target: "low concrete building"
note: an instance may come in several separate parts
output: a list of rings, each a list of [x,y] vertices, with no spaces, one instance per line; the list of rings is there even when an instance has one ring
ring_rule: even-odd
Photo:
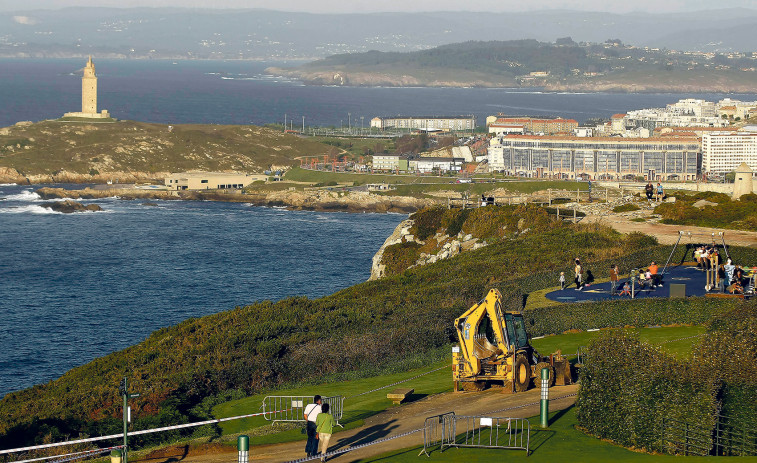
[[[408,156],[397,154],[373,154],[372,167],[374,171],[408,171]]]
[[[409,166],[410,170],[422,173],[431,173],[435,171],[440,172],[457,172],[461,170],[465,160],[462,158],[455,158],[430,157],[426,158],[419,158],[409,161]]]
[[[237,189],[242,188],[250,183],[254,180],[253,176],[247,174],[229,173],[203,172],[183,172],[169,175],[165,180],[165,185],[172,190],[196,190],[219,189]]]

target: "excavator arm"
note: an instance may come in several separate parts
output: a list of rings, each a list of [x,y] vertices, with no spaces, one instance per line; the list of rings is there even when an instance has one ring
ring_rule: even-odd
[[[502,294],[496,289],[492,289],[482,301],[472,307],[454,321],[460,344],[460,352],[470,369],[469,374],[478,375],[481,371],[482,360],[494,360],[511,350],[508,335],[504,327],[504,321],[501,308]]]

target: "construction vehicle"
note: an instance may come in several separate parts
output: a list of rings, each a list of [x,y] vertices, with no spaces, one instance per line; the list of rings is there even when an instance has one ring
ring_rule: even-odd
[[[502,294],[496,289],[491,289],[483,300],[473,306],[454,321],[460,345],[453,348],[453,370],[454,390],[477,391],[494,386],[503,388],[505,392],[523,392],[529,388],[534,378],[538,378],[542,369],[546,367],[550,373],[549,386],[569,384],[572,382],[571,366],[566,357],[558,352],[549,356],[543,357],[530,345],[522,313],[502,310]]]

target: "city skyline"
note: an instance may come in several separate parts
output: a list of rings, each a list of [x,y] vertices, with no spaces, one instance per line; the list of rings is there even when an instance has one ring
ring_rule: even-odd
[[[366,0],[357,0],[346,4],[340,0],[286,0],[278,2],[275,7],[271,9],[271,3],[263,0],[219,0],[210,5],[206,1],[198,0],[68,0],[64,2],[53,0],[8,0],[0,4],[0,11],[26,11],[38,9],[58,9],[68,7],[105,7],[118,8],[153,7],[228,9],[259,9],[319,13],[354,13],[399,12],[466,11],[515,12],[549,10],[569,10],[617,13],[643,13],[654,14],[677,13],[705,10],[737,8],[757,9],[757,0],[722,0],[716,5],[706,0],[673,0],[661,3],[653,0],[638,0],[632,3],[620,3],[595,0],[536,0],[526,3],[513,0],[483,0],[478,2],[475,7],[460,7],[460,3],[452,0],[417,0],[411,4],[392,2],[379,3]]]

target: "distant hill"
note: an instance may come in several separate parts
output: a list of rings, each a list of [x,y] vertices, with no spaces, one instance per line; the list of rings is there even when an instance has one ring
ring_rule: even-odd
[[[93,54],[99,57],[190,59],[230,59],[309,60],[341,53],[354,53],[372,50],[387,51],[417,51],[455,42],[530,39],[551,42],[561,37],[571,37],[577,41],[602,42],[608,39],[619,39],[632,45],[694,51],[749,51],[757,49],[757,35],[747,32],[757,30],[757,9],[731,9],[665,14],[632,13],[626,14],[558,10],[507,13],[473,12],[385,13],[359,14],[312,14],[253,9],[223,10],[176,8],[77,8],[0,12],[0,57],[79,57]]]
[[[254,172],[261,172],[274,166],[290,166],[298,163],[296,156],[326,154],[330,147],[314,141],[256,126],[188,125],[169,125],[126,121],[103,123],[45,121],[34,124],[22,124],[0,129],[0,178],[12,169],[23,177],[37,182],[54,181],[104,181],[114,178],[125,181],[160,177],[166,173],[192,170]],[[7,177],[4,181],[16,181]]]
[[[324,85],[409,86],[543,87],[549,90],[703,92],[753,92],[757,82],[757,53],[722,53],[684,52],[627,45],[617,38],[602,43],[576,42],[568,36],[549,43],[532,40],[500,41],[474,41],[440,46],[432,49],[405,53],[372,51],[364,53],[335,55],[293,68],[271,67],[267,72],[299,79],[307,83]]]

